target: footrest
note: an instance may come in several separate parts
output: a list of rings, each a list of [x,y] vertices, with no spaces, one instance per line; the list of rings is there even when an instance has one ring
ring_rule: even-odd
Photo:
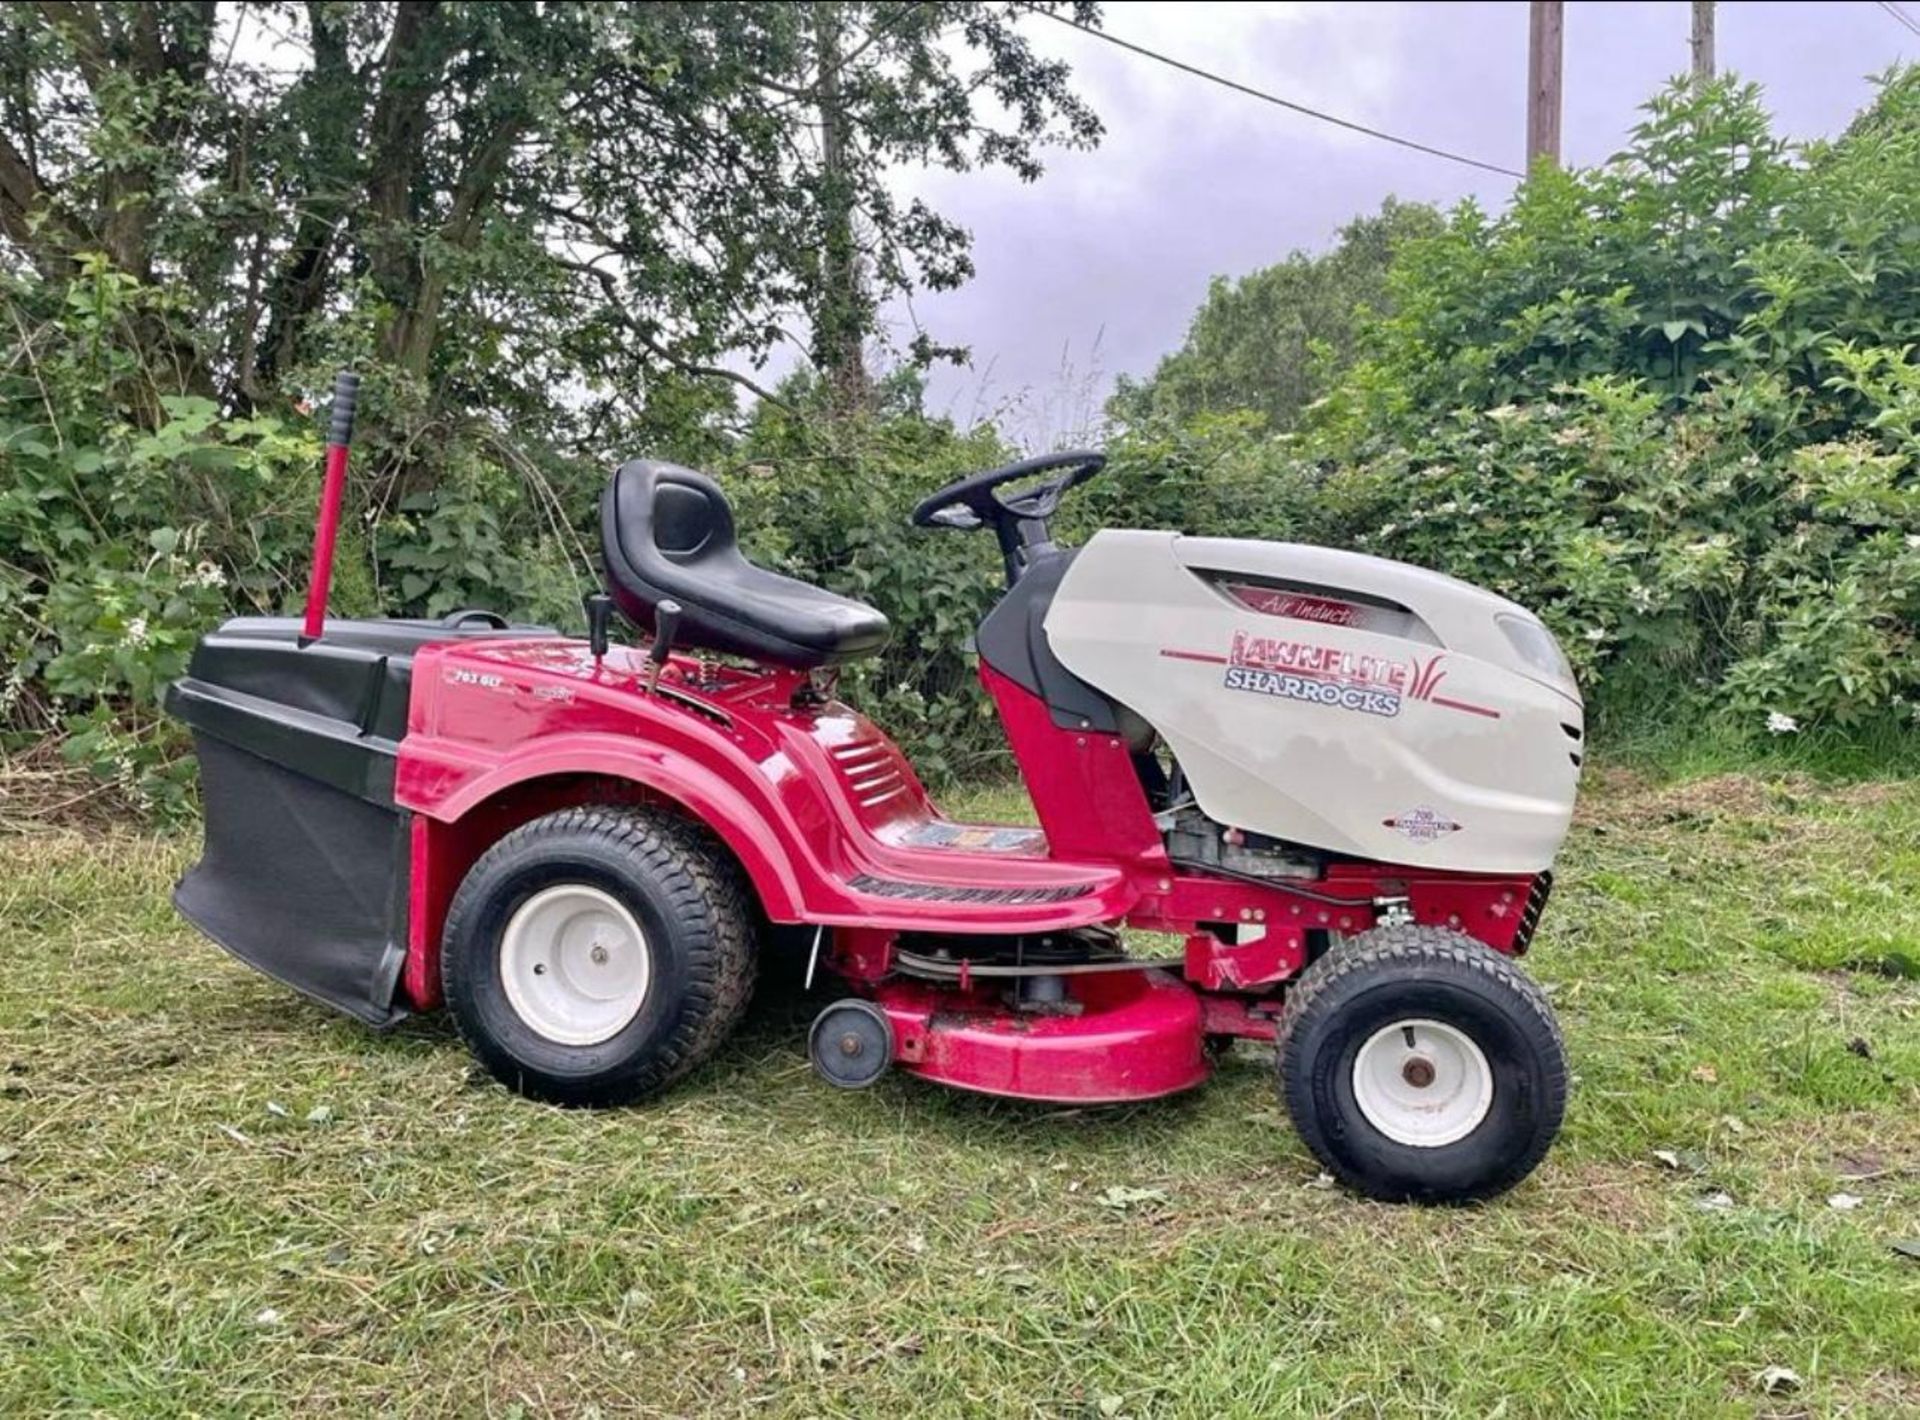
[[[848,881],[848,886],[855,891],[874,896],[903,900],[1012,905],[1031,905],[1066,901],[1085,896],[1095,890],[1096,884],[1085,883],[1023,888],[955,885],[890,879],[861,873]]]

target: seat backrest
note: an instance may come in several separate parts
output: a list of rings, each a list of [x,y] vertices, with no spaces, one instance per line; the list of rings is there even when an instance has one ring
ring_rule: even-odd
[[[735,549],[735,529],[732,511],[718,485],[703,473],[671,465],[660,465],[653,480],[650,512],[641,515],[650,518],[654,546],[664,557],[683,562]],[[630,500],[645,505],[645,499]]]
[[[801,668],[832,665],[879,650],[888,638],[887,618],[870,606],[752,564],[738,548],[732,513],[718,484],[703,473],[661,461],[635,460],[617,470],[602,501],[602,539],[609,594],[622,614],[643,629],[653,629],[655,604],[669,597],[681,605],[680,644]]]
[[[654,603],[675,593],[676,585],[699,564],[741,563],[731,509],[720,487],[706,474],[661,460],[638,460],[622,465],[609,484],[602,501],[602,539],[609,594],[622,614],[641,628],[652,629]]]

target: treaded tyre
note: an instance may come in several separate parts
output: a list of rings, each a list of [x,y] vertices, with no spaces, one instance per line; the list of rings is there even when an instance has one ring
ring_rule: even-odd
[[[756,964],[751,903],[737,865],[703,828],[661,812],[592,806],[560,811],[525,824],[497,842],[473,865],[451,903],[443,937],[442,974],[445,997],[463,1040],[492,1075],[522,1095],[569,1106],[610,1106],[634,1102],[666,1087],[712,1053],[739,1021],[750,996]]]
[[[1566,1101],[1567,1073],[1563,1038],[1545,996],[1509,958],[1456,931],[1426,926],[1402,925],[1372,929],[1318,960],[1304,972],[1288,997],[1277,1041],[1280,1092],[1299,1134],[1330,1173],[1360,1194],[1385,1201],[1465,1202],[1497,1196],[1525,1178],[1542,1159],[1560,1129]]]

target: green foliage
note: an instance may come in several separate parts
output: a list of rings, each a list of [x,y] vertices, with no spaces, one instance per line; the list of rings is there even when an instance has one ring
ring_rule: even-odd
[[[1760,728],[1770,712],[1848,725],[1893,711],[1913,676],[1911,638],[1920,548],[1853,519],[1853,502],[1892,462],[1865,444],[1812,445],[1771,460],[1755,453],[1755,430],[1776,425],[1791,397],[1778,383],[1748,382],[1737,410],[1715,389],[1678,414],[1663,413],[1656,397],[1620,376],[1594,376],[1566,390],[1563,401],[1459,413],[1417,447],[1371,460],[1345,475],[1377,489],[1379,521],[1354,541],[1369,550],[1463,574],[1534,606],[1556,627],[1576,664],[1591,677],[1616,681],[1640,700],[1661,683],[1717,695]]]
[[[375,447],[410,480],[434,482],[447,429],[512,417],[570,455],[602,455],[601,441],[644,443],[728,413],[727,382],[753,383],[722,356],[762,358],[800,322],[859,352],[880,301],[970,276],[967,232],[922,201],[897,198],[888,175],[899,166],[1007,168],[1030,181],[1048,144],[1097,142],[1100,122],[1070,88],[1067,66],[1033,52],[1024,11],[1059,9],[1096,24],[1095,6],[821,0],[805,5],[596,3],[231,6],[108,2],[0,8],[0,265],[61,291],[90,252],[141,286],[166,291],[182,321],[135,321],[119,337],[150,365],[229,412],[287,402],[342,358],[380,367],[386,397],[367,411],[389,436]]]
[[[1359,319],[1367,312],[1390,309],[1387,274],[1396,253],[1410,240],[1436,234],[1444,224],[1431,207],[1386,199],[1377,215],[1358,217],[1341,229],[1336,246],[1322,256],[1296,251],[1283,262],[1232,281],[1217,276],[1180,349],[1162,360],[1151,377],[1137,384],[1123,376],[1108,411],[1124,424],[1138,425],[1154,419],[1179,421],[1207,412],[1251,411],[1263,415],[1274,429],[1291,428],[1300,410],[1323,392],[1352,361]]]
[[[1682,397],[1728,362],[1724,342],[1764,301],[1743,263],[1782,226],[1782,206],[1801,179],[1785,144],[1771,137],[1756,87],[1724,81],[1701,90],[1679,81],[1651,101],[1627,151],[1602,168],[1582,171],[1539,166],[1501,218],[1489,220],[1469,203],[1454,213],[1444,234],[1410,247],[1389,280],[1396,312],[1368,341],[1370,359],[1414,405],[1496,405],[1549,392],[1554,384],[1597,374],[1633,374],[1667,396]]]
[[[860,362],[880,301],[969,276],[968,234],[923,202],[897,199],[889,175],[897,166],[1004,167],[1032,180],[1048,144],[1096,142],[1100,123],[1021,30],[1029,8],[976,3],[648,4],[162,5],[112,0],[83,6],[0,6],[0,291],[7,319],[0,382],[0,735],[68,731],[68,751],[167,807],[180,802],[171,762],[180,745],[155,703],[198,632],[225,612],[293,610],[303,585],[320,456],[303,399],[349,362],[365,380],[332,609],[437,615],[467,605],[576,626],[599,488],[610,464],[644,451],[711,465],[737,462],[742,435],[735,391],[792,326],[811,323],[825,362]],[[812,542],[791,554],[884,598],[915,633],[952,619],[941,597],[913,586],[892,543],[847,551],[816,515]],[[913,441],[963,443],[907,416],[897,450],[876,405],[787,474],[798,509],[829,445],[898,490]],[[974,703],[939,655],[923,664],[902,650],[887,661],[884,695],[920,726],[964,721]],[[855,544],[869,508],[824,497]],[[937,754],[965,758],[929,729]],[[1092,24],[1092,5],[1057,6]]]
[[[1842,139],[1793,152],[1771,136],[1755,89],[1726,80],[1699,93],[1679,83],[1651,102],[1628,150],[1601,170],[1562,172],[1542,165],[1497,219],[1463,204],[1436,235],[1400,244],[1388,281],[1392,312],[1364,321],[1356,361],[1285,437],[1242,418],[1148,419],[1129,428],[1115,449],[1124,495],[1160,523],[1347,544],[1457,574],[1535,607],[1555,627],[1611,723],[1717,706],[1748,732],[1916,723],[1920,710],[1920,280],[1920,70],[1890,73],[1877,102]]]
[[[23,333],[14,368],[0,374],[0,648],[10,666],[1,724],[30,730],[67,729],[69,753],[116,779],[132,797],[172,808],[182,793],[176,738],[158,716],[158,692],[182,670],[196,634],[230,608],[266,609],[282,601],[309,533],[286,512],[297,505],[309,519],[320,443],[310,430],[265,416],[226,419],[203,397],[156,394],[131,363],[122,328],[162,309],[163,298],[98,261],[90,261],[43,324],[27,326],[32,300],[9,300]]]
[[[963,644],[999,587],[997,562],[984,540],[908,531],[905,512],[938,483],[1009,455],[995,434],[926,418],[910,371],[845,396],[842,368],[791,381],[742,421],[707,359],[772,340],[769,312],[847,295],[821,267],[836,202],[885,203],[879,167],[861,159],[836,187],[774,155],[784,104],[821,105],[821,12],[717,7],[315,7],[307,20],[316,68],[280,91],[194,75],[195,11],[101,6],[59,19],[0,11],[0,33],[45,87],[0,109],[0,128],[38,114],[36,225],[0,231],[0,286],[10,330],[0,388],[0,732],[66,731],[68,751],[165,809],[182,802],[176,740],[154,703],[200,629],[230,610],[286,611],[298,606],[317,484],[318,442],[293,397],[335,358],[356,356],[368,378],[333,608],[431,615],[475,605],[571,628],[591,572],[596,497],[610,463],[645,451],[717,468],[739,500],[742,533],[769,563],[879,605],[896,625],[888,653],[847,670],[847,693],[899,734],[936,781],[978,771],[1000,748]],[[1217,288],[1187,342],[1147,384],[1121,391],[1110,472],[1067,505],[1061,533],[1138,524],[1356,546],[1455,572],[1541,610],[1622,732],[1715,707],[1750,734],[1786,724],[1867,741],[1920,715],[1920,73],[1903,70],[1842,139],[1793,151],[1771,137],[1755,91],[1731,82],[1659,95],[1626,153],[1599,171],[1537,171],[1502,215],[1392,205],[1346,229],[1340,249]],[[1011,43],[999,12],[948,6],[1021,115],[1005,142],[972,130],[955,111],[953,57],[929,58],[932,18],[852,5],[832,9],[837,45],[861,27],[834,109],[894,160],[992,158],[1029,173],[1046,114],[1089,137],[1060,73]],[[879,280],[934,284],[964,276],[964,250],[919,210],[891,213],[899,260]],[[405,192],[387,190],[382,126],[416,81],[428,87]],[[108,49],[123,72],[91,74],[82,26],[95,20],[157,37],[164,74],[139,72],[139,44]],[[454,218],[487,122],[517,135],[461,227]],[[253,168],[234,178],[227,132],[241,114],[260,124]],[[697,215],[699,231],[668,240],[648,213]],[[613,89],[579,100],[578,62]],[[623,276],[576,257],[597,243]]]
[[[937,783],[971,775],[1004,757],[1004,741],[965,647],[1002,587],[1001,567],[988,538],[910,528],[906,520],[914,504],[947,481],[1012,457],[989,428],[964,433],[919,413],[919,380],[902,373],[882,386],[877,412],[846,421],[819,417],[826,390],[802,379],[788,382],[786,407],[763,405],[740,449],[740,460],[726,480],[748,548],[764,564],[881,607],[893,622],[893,638],[883,655],[851,664],[843,674],[843,693],[911,747],[918,771]]]

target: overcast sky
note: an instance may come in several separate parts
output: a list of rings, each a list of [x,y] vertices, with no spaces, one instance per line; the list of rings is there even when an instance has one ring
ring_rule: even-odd
[[[1078,86],[1106,123],[1106,138],[1094,152],[1052,151],[1044,178],[1028,186],[1003,173],[924,174],[909,184],[972,231],[978,276],[960,291],[918,298],[915,313],[935,337],[972,347],[973,367],[934,373],[928,406],[966,422],[996,414],[1025,442],[1043,444],[1082,425],[1121,372],[1145,373],[1179,341],[1213,274],[1244,274],[1299,248],[1321,249],[1341,223],[1390,195],[1448,205],[1470,194],[1495,210],[1507,202],[1513,180],[1385,144],[1240,96],[1037,17],[1025,23],[1038,49],[1071,62]],[[1108,32],[1339,116],[1511,167],[1522,166],[1528,5],[1524,3],[1123,3],[1105,6]],[[1920,54],[1920,41],[1878,5],[1857,0],[1719,4],[1719,66],[1761,83],[1780,132],[1800,138],[1836,134],[1872,94],[1867,76]],[[1638,104],[1689,63],[1687,0],[1576,0],[1566,6],[1564,152],[1569,163],[1597,163],[1621,148]]]

